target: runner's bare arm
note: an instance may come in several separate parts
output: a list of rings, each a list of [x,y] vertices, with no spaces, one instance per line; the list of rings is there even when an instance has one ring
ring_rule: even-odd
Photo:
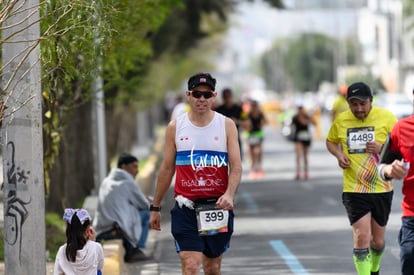
[[[349,167],[350,166],[350,162],[348,157],[344,154],[342,150],[339,146],[339,144],[333,142],[328,140],[326,140],[326,146],[328,150],[331,154],[337,158],[339,166],[344,169]]]
[[[234,205],[234,198],[241,180],[242,168],[240,153],[240,148],[238,142],[238,134],[236,126],[234,122],[230,119],[226,117],[226,128],[227,144],[229,167],[229,171],[228,186],[226,192],[221,196],[217,202],[217,205],[224,209],[232,209]]]
[[[169,123],[166,129],[164,154],[162,162],[158,172],[157,181],[154,197],[152,205],[158,207],[160,206],[162,201],[172,182],[172,179],[175,172],[175,158],[176,154],[175,137],[175,120]],[[160,211],[151,211],[150,222],[150,227],[156,230],[160,230]]]

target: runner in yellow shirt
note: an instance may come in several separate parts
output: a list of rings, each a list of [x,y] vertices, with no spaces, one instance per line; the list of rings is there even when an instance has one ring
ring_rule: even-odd
[[[392,129],[397,119],[392,113],[386,110],[372,105],[373,94],[370,87],[362,82],[356,82],[347,88],[347,99],[350,109],[338,115],[334,121],[327,136],[326,145],[329,152],[337,158],[339,167],[343,168],[343,191],[342,198],[353,232],[353,257],[355,266],[359,275],[374,275],[379,274],[379,269],[385,245],[384,239],[385,229],[390,214],[393,191],[393,181],[385,181],[381,179],[377,171],[377,167],[382,146],[385,142],[387,135]]]
[[[343,85],[339,87],[338,94],[333,103],[332,108],[331,115],[332,121],[341,113],[349,109],[349,106],[347,100],[347,86],[345,85]]]

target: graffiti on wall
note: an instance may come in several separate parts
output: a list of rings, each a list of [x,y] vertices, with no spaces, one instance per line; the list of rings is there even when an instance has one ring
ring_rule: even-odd
[[[30,174],[30,170],[25,169],[17,165],[15,161],[15,145],[13,141],[7,143],[7,160],[6,165],[7,173],[5,191],[5,212],[4,216],[5,240],[10,246],[18,246],[19,256],[19,261],[21,261],[22,232],[23,226],[29,215],[27,207],[31,200],[31,198],[24,200],[18,190],[28,190],[27,185]]]

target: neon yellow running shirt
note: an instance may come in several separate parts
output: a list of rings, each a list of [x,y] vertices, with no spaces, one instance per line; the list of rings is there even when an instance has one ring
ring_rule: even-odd
[[[384,144],[388,133],[391,131],[397,119],[392,113],[387,110],[374,106],[373,105],[368,115],[364,120],[356,118],[350,109],[338,115],[334,121],[328,133],[327,140],[334,143],[341,144],[343,152],[347,155],[350,161],[350,167],[343,170],[343,192],[366,193],[379,193],[388,192],[393,190],[393,185],[392,181],[382,181],[377,170],[377,166],[379,162],[379,154],[369,153],[365,153],[365,142],[374,140]]]

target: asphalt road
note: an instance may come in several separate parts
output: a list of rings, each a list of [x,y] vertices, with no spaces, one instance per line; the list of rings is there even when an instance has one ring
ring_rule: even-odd
[[[264,144],[264,163],[265,177],[260,180],[248,180],[249,171],[248,162],[244,161],[244,171],[235,206],[235,230],[229,251],[225,253],[222,265],[222,274],[252,275],[271,274],[313,274],[317,275],[344,274],[356,274],[352,258],[352,232],[341,201],[342,179],[336,160],[325,149],[324,137],[313,142],[309,155],[310,163],[310,179],[306,181],[294,181],[294,163],[293,144],[284,139],[277,128],[268,127],[266,131],[266,138]],[[169,210],[173,202],[170,192],[163,209],[162,217],[163,221],[161,232],[152,232],[153,252],[153,260],[135,264],[126,264],[125,274],[166,274],[170,275],[181,274],[179,258],[175,251],[170,231]],[[395,182],[396,187],[392,212],[386,234],[386,249],[381,268],[381,275],[399,275],[399,249],[397,239],[400,223],[400,203],[401,199],[400,182]]]

